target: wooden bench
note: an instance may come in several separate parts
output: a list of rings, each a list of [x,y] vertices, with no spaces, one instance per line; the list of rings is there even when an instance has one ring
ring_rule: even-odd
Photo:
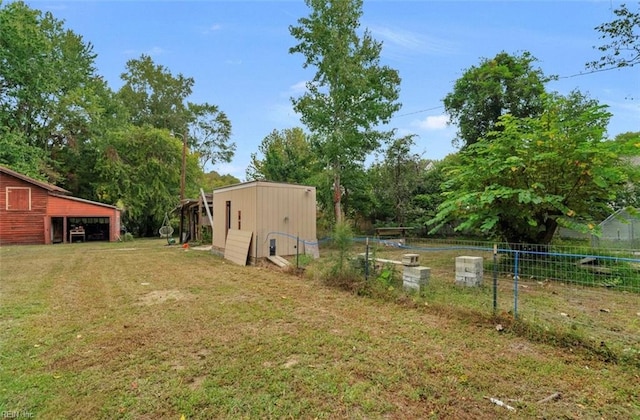
[[[379,228],[375,228],[375,233],[377,237],[382,239],[387,238],[404,238],[407,232],[415,228],[411,227],[381,227]]]

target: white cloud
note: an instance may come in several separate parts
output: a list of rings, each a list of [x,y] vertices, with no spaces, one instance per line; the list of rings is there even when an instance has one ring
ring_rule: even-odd
[[[123,51],[123,53],[127,56],[139,56],[140,54],[144,54],[152,57],[156,57],[164,54],[168,51],[158,46],[155,46],[142,53],[137,50],[133,49],[128,49]]]
[[[449,41],[420,33],[386,26],[374,26],[369,28],[374,36],[381,39],[385,44],[384,50],[389,47],[419,54],[426,53],[451,54],[456,51],[455,44]]]
[[[281,126],[291,127],[300,125],[300,117],[294,110],[290,102],[280,103],[272,104],[269,108],[267,112],[268,120]]]
[[[424,119],[415,122],[412,124],[421,129],[431,131],[438,130],[442,130],[447,128],[449,119],[447,115],[440,115],[436,116],[428,116]]]
[[[205,170],[215,170],[218,174],[223,175],[227,175],[227,174],[237,177],[242,183],[246,177],[246,170],[248,166],[248,162],[240,164],[235,162],[233,163],[220,163],[215,165],[211,168]]]
[[[202,34],[205,35],[222,30],[222,25],[215,23],[217,24],[213,24],[206,28],[201,31]]]
[[[297,96],[301,95],[306,92],[306,81],[300,81],[289,87],[289,92],[288,90],[287,96]]]
[[[155,46],[146,52],[146,54],[153,57],[156,56],[162,55],[167,52],[167,51],[160,47],[156,46]]]

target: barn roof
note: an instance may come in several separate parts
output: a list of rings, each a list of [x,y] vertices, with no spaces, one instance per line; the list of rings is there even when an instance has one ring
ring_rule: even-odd
[[[48,191],[52,192],[66,195],[71,193],[67,190],[52,184],[37,180],[10,169],[1,165],[0,166],[0,173],[4,173],[40,187]]]

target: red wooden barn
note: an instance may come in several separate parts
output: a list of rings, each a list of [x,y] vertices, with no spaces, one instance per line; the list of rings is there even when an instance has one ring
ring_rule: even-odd
[[[0,245],[13,244],[41,244],[64,243],[80,241],[117,241],[120,233],[120,211],[117,207],[70,196],[70,192],[54,185],[36,180],[4,167],[0,165]]]

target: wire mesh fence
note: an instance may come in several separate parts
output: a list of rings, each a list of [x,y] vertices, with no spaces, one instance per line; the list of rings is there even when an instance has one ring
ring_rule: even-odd
[[[416,238],[405,240],[378,240],[374,238],[356,238],[356,248],[360,255],[366,254],[377,263],[378,274],[383,266],[394,266],[401,271],[403,255],[417,254],[420,266],[430,267],[429,284],[422,293],[425,299],[454,307],[506,314],[543,330],[584,337],[604,347],[615,347],[617,352],[636,359],[640,358],[640,251],[636,249],[604,249],[582,244],[537,245],[497,243],[489,242]],[[456,259],[462,257],[481,257],[481,281],[472,284],[477,287],[460,287],[461,283],[456,281]]]

